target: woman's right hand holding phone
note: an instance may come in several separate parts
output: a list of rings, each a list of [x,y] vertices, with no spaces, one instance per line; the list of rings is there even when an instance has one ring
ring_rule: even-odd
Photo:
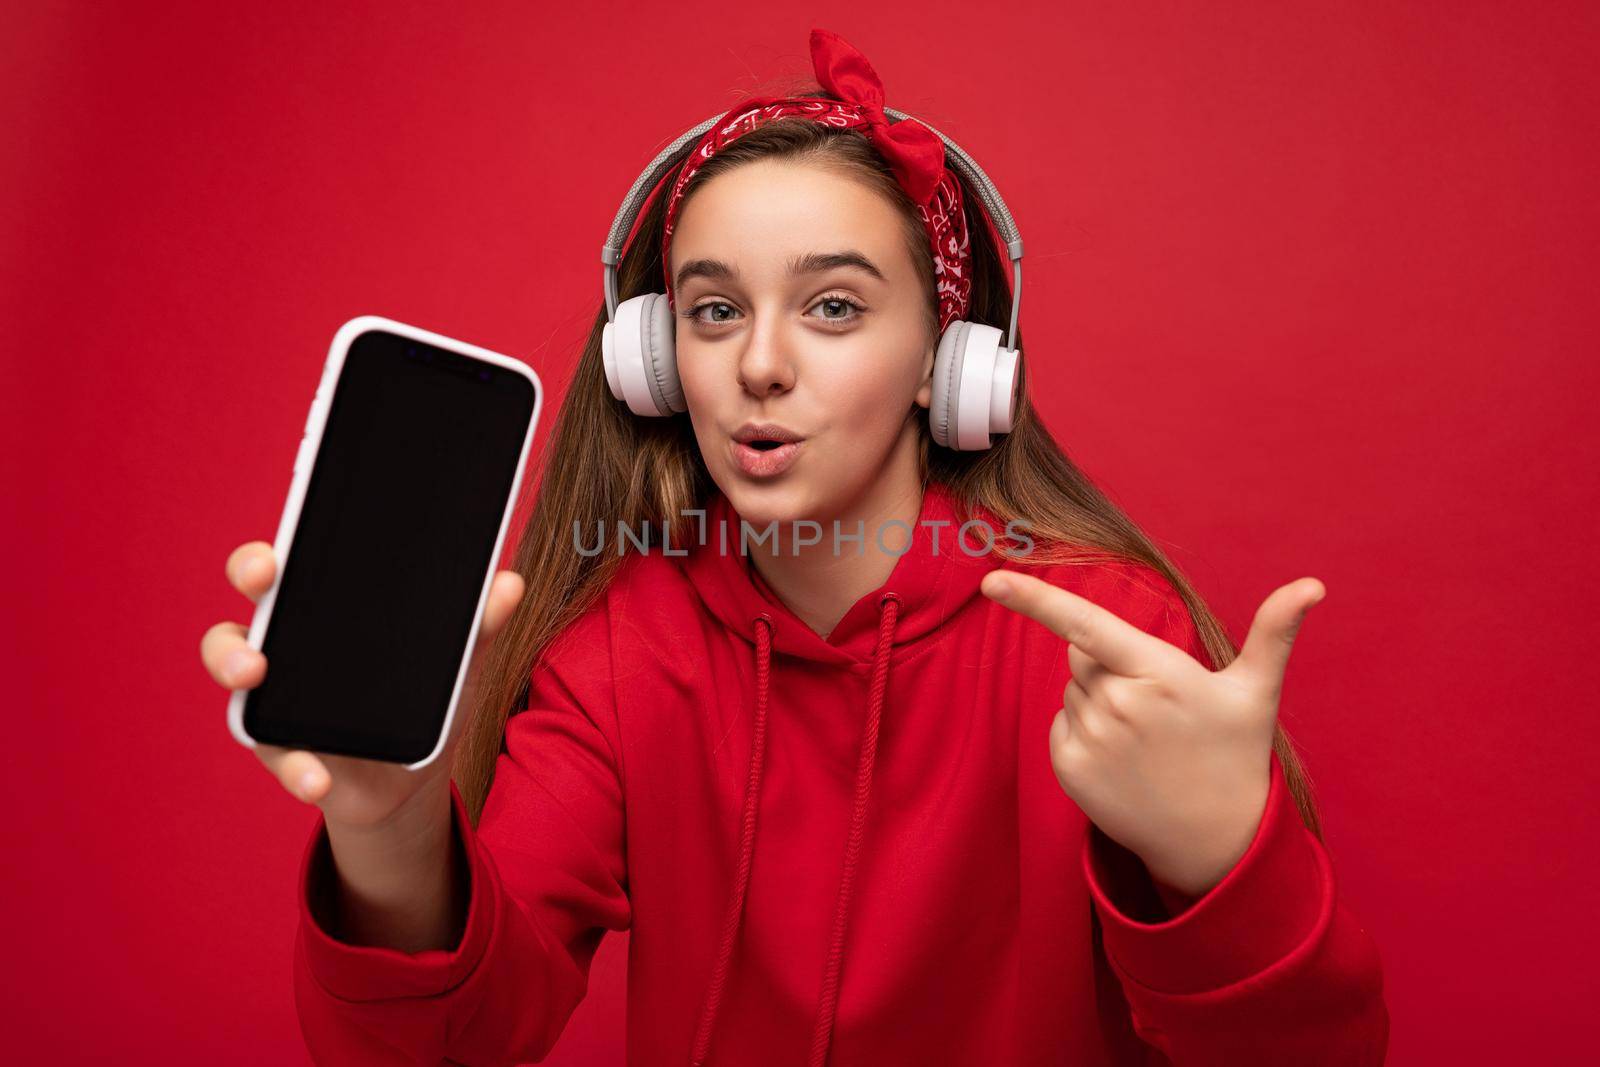
[[[399,764],[257,743],[252,752],[290,794],[322,809],[344,891],[340,909],[344,939],[362,944],[385,944],[410,952],[451,942],[450,928],[462,902],[451,897],[449,774],[455,745],[475,704],[475,685],[483,655],[525,591],[525,581],[514,570],[496,573],[445,749],[429,766],[413,772]],[[224,620],[207,629],[201,640],[201,659],[215,681],[229,691],[254,688],[263,682],[268,665],[264,656],[248,645],[246,624]],[[232,551],[225,567],[230,583],[254,604],[272,587],[278,572],[272,545],[253,540]]]

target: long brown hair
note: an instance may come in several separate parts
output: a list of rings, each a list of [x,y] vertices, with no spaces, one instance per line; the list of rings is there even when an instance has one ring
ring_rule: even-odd
[[[623,523],[633,530],[670,526],[672,544],[690,543],[693,520],[683,513],[703,506],[713,487],[687,417],[637,418],[610,395],[604,375],[600,335],[607,318],[600,306],[540,461],[543,470],[532,511],[515,550],[514,567],[525,579],[528,591],[485,656],[477,700],[455,754],[454,777],[475,825],[490,787],[509,715],[525,707],[528,679],[541,649],[604,591],[623,559],[620,553],[579,554],[571,545],[572,532]],[[933,443],[924,417],[920,419],[923,480],[947,484],[962,508],[980,505],[1004,523],[1019,517],[1037,544],[1028,561],[1081,566],[1123,558],[1145,563],[1165,576],[1182,596],[1216,669],[1226,666],[1238,653],[1224,628],[1172,562],[1068,457],[1035,414],[1026,389],[1027,352],[1018,332],[1018,347],[1024,349],[1013,429],[985,452],[955,451]],[[706,162],[687,185],[687,195],[718,174],[758,159],[778,159],[834,168],[877,188],[902,211],[907,241],[927,283],[927,323],[932,338],[938,325],[932,259],[916,209],[864,135],[795,118],[775,120],[741,136]],[[961,177],[972,250],[973,285],[967,319],[1006,329],[1010,315],[1009,267],[994,244],[976,191]],[[619,300],[663,289],[660,260],[665,196],[657,194],[646,208],[619,268]],[[1281,722],[1272,743],[1303,821],[1320,839],[1322,831],[1312,789]],[[787,95],[827,95],[814,86]],[[660,184],[670,189],[681,163]]]

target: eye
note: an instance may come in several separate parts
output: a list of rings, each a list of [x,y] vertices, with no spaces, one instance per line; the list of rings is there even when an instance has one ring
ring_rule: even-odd
[[[830,294],[820,299],[813,309],[822,308],[825,313],[820,317],[825,321],[832,323],[849,323],[866,310],[863,306],[840,294]],[[846,311],[850,313],[834,313]]]
[[[725,309],[733,312],[732,305],[719,301],[707,301],[682,312],[687,317],[704,324],[711,325],[731,321],[731,318],[713,316],[711,319],[701,318],[700,311],[707,309]]]

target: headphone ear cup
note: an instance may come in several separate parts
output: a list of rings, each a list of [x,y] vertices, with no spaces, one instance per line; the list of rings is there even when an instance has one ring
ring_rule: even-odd
[[[635,414],[650,417],[666,416],[687,410],[677,372],[673,316],[665,294],[649,293],[619,303],[612,320],[602,328],[602,355],[608,385],[615,399],[624,400]]]
[[[990,433],[1008,434],[1013,428],[1017,404],[1016,395],[1019,382],[1018,368],[1021,360],[1020,349],[1014,350],[998,347],[991,394]]]
[[[993,446],[992,435],[1010,432],[1013,423],[1019,352],[1002,347],[1003,334],[997,328],[984,324],[955,320],[943,332],[935,360],[929,416],[931,433],[935,442],[945,447],[963,450],[982,450]]]
[[[654,385],[654,394],[663,415],[687,411],[678,372],[675,347],[675,326],[672,312],[666,294],[647,294],[652,299],[644,314],[647,368],[650,373],[649,381]]]
[[[932,377],[932,391],[929,412],[930,431],[935,443],[945,447],[956,447],[952,444],[955,428],[955,400],[958,396],[962,362],[965,350],[965,337],[970,324],[957,319],[951,322],[943,332],[938,346]]]

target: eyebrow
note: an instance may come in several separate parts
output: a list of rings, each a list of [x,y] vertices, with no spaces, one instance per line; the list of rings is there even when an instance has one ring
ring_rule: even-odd
[[[787,264],[790,275],[810,274],[838,268],[854,268],[865,272],[881,281],[887,280],[881,270],[865,255],[853,249],[833,252],[814,252],[791,257]],[[680,269],[674,286],[681,289],[687,281],[695,277],[703,277],[716,281],[729,281],[738,279],[738,272],[725,262],[710,258],[700,258],[685,263]]]

